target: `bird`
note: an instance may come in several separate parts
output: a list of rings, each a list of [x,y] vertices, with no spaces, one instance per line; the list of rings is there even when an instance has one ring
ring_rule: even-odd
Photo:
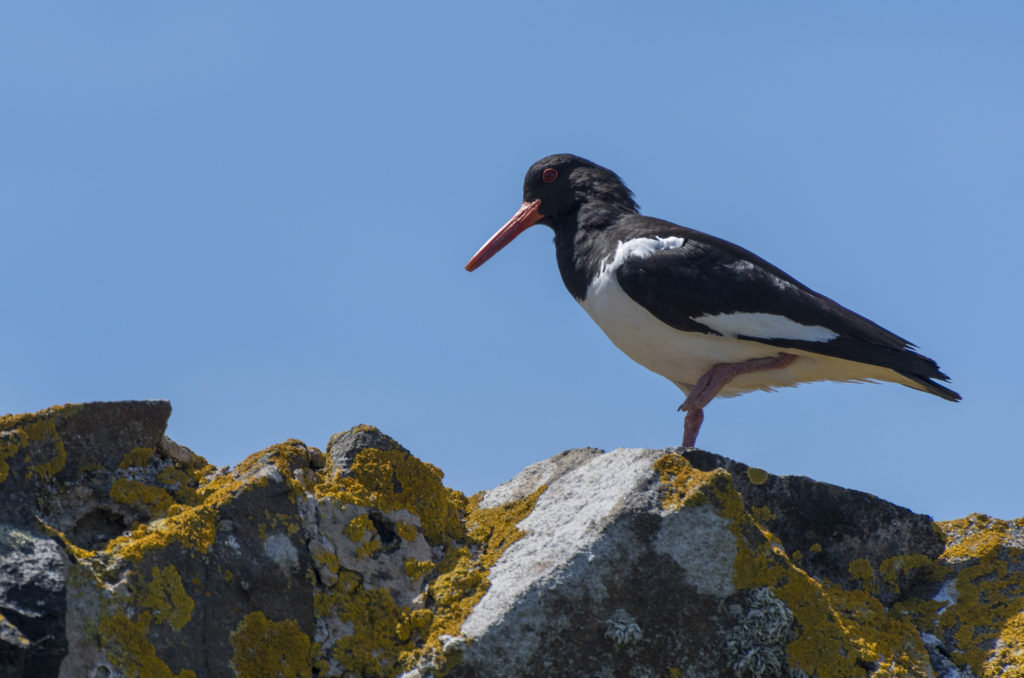
[[[631,359],[675,384],[686,397],[678,409],[685,413],[682,446],[694,448],[706,407],[713,399],[819,381],[898,383],[956,403],[962,396],[938,382],[950,382],[935,361],[915,351],[915,345],[810,288],[756,254],[723,239],[661,219],[641,215],[633,193],[613,171],[572,154],[554,154],[536,161],[525,174],[522,207],[470,258],[465,270],[474,271],[529,227],[539,223],[553,229],[557,264],[565,287],[614,344]]]

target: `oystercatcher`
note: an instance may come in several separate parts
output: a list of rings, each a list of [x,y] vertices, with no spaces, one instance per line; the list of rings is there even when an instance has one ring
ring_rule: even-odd
[[[724,397],[823,380],[851,382],[893,381],[955,402],[961,396],[934,380],[949,381],[934,361],[914,351],[913,344],[809,288],[757,255],[722,239],[662,220],[640,215],[632,193],[614,172],[575,155],[561,154],[544,157],[530,167],[524,180],[524,202],[514,216],[480,248],[465,267],[472,272],[531,225],[541,223],[553,228],[558,269],[569,292],[620,350],[638,363],[675,383],[687,397],[678,410],[685,411],[683,446],[694,446],[703,418],[703,408],[718,394]]]

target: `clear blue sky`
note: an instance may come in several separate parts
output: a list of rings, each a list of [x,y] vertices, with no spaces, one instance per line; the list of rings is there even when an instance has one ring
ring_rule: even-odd
[[[446,473],[449,484],[468,493],[495,485],[527,465],[570,447],[663,447],[680,443],[682,393],[619,353],[565,291],[557,272],[549,229],[537,226],[471,275],[464,262],[520,205],[523,173],[535,159],[554,152],[573,152],[615,169],[635,192],[643,212],[716,234],[753,250],[805,283],[916,343],[952,376],[965,401],[956,405],[897,385],[814,385],[712,403],[699,442],[702,447],[774,472],[805,475],[873,493],[943,520],[978,511],[1006,518],[1023,515],[1022,379],[1024,202],[1024,5],[1018,2],[652,2],[444,3],[8,3],[0,11],[0,258],[3,274],[0,412],[25,412],[64,402],[151,398],[171,399],[170,436],[222,466],[291,436],[323,448],[332,432],[373,423]]]

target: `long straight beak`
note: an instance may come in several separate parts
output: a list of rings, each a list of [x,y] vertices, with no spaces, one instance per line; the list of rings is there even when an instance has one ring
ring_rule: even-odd
[[[541,201],[538,199],[531,202],[524,202],[515,215],[484,244],[473,256],[465,266],[467,271],[472,271],[476,269],[528,228],[532,226],[545,216],[539,212]]]

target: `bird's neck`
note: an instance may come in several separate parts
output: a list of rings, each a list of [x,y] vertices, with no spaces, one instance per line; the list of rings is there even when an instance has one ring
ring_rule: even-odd
[[[567,218],[559,220],[551,226],[556,234],[554,239],[558,266],[564,285],[577,301],[584,300],[590,281],[598,272],[607,252],[607,245],[614,237],[610,230],[622,218],[634,212],[625,210],[620,206],[601,202],[588,202]]]

